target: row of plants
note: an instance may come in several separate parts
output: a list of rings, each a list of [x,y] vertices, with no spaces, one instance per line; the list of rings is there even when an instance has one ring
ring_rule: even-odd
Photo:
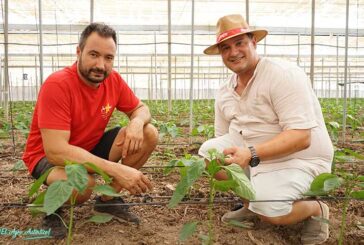
[[[168,101],[144,101],[149,107],[155,121],[156,126],[164,126],[160,129],[164,135],[169,135],[163,133],[164,129],[170,127],[166,131],[170,132],[170,136],[176,135],[178,130],[170,131],[174,124],[178,127],[185,127],[189,126],[189,101],[178,100],[172,102],[172,110],[168,111]],[[34,102],[12,102],[12,121],[4,119],[4,111],[0,106],[0,138],[5,138],[10,136],[12,123],[14,129],[20,132],[26,137],[29,132],[29,128],[34,107]],[[320,99],[320,101],[327,128],[331,137],[334,142],[338,142],[342,128],[343,101],[334,99]],[[347,128],[347,134],[352,136],[352,140],[361,140],[364,136],[364,131],[362,130],[364,119],[364,99],[351,100],[347,104],[347,116],[346,120]],[[212,125],[214,112],[214,100],[200,100],[193,103],[193,124],[196,128],[192,134],[196,136],[198,132],[203,137],[209,138],[209,134],[206,130],[201,128],[205,125]],[[124,114],[115,112],[110,120],[109,127],[116,125],[124,126],[128,123],[128,119]],[[163,122],[168,122],[165,126]]]
[[[192,221],[184,224],[180,232],[179,237],[179,241],[185,241],[195,234],[199,227],[208,227],[207,235],[200,232],[198,236],[203,244],[212,244],[215,242],[213,221],[214,217],[214,203],[216,192],[227,192],[231,191],[236,195],[246,200],[255,200],[255,193],[248,178],[245,174],[241,167],[235,164],[226,165],[223,154],[212,148],[209,152],[209,157],[210,161],[206,168],[205,159],[199,157],[188,155],[182,158],[173,160],[169,162],[165,169],[164,174],[169,175],[173,169],[177,169],[180,176],[180,180],[176,187],[168,205],[169,208],[175,208],[191,190],[196,182],[201,179],[205,179],[209,189],[208,207],[207,218],[205,221]],[[91,169],[102,177],[105,182],[103,185],[97,185],[92,188],[96,193],[112,196],[117,196],[121,194],[115,192],[109,185],[112,179],[101,170],[91,163],[80,164],[72,162],[66,162],[65,169],[67,176],[67,180],[60,180],[53,183],[44,191],[40,193],[40,187],[51,170],[49,170],[37,180],[32,185],[29,192],[30,197],[37,195],[32,204],[34,206],[31,210],[33,215],[43,212],[48,215],[52,214],[68,200],[70,201],[69,216],[70,218],[68,222],[62,221],[68,229],[67,245],[72,242],[73,217],[73,212],[77,195],[72,195],[73,190],[77,190],[78,193],[83,193],[87,187],[88,180],[86,167]],[[344,244],[345,232],[347,224],[347,213],[349,204],[352,199],[360,200],[364,200],[364,176],[357,171],[348,171],[340,167],[341,162],[339,160],[345,157],[361,161],[364,160],[364,156],[347,149],[343,149],[341,157],[337,157],[339,166],[333,169],[333,173],[325,173],[318,176],[314,179],[309,190],[305,195],[311,197],[330,197],[338,200],[342,208],[342,218],[340,232],[338,239],[339,244]],[[84,222],[89,222],[104,223],[110,221],[113,217],[110,215],[97,215]],[[214,178],[215,174],[223,169],[227,174],[228,180],[217,180]],[[242,228],[249,228],[244,223],[233,221],[229,224],[235,226]],[[321,218],[316,218],[321,222],[329,223],[329,221]]]

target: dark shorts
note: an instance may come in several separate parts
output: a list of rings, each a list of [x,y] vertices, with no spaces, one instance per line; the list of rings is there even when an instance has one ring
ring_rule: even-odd
[[[118,133],[121,128],[120,127],[116,127],[107,131],[106,131],[96,146],[91,151],[91,153],[101,158],[108,160],[109,158],[109,154],[113,143]],[[35,168],[32,173],[32,176],[36,179],[37,179],[44,173],[49,169],[55,166],[55,165],[49,162],[46,157],[43,157],[37,164]]]

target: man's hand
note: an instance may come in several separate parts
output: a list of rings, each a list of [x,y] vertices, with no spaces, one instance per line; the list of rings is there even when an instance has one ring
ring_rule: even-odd
[[[134,119],[130,121],[129,125],[124,128],[121,129],[121,140],[116,145],[122,147],[122,158],[124,158],[128,155],[137,153],[141,148],[142,147],[143,139],[143,132],[144,122],[138,118],[134,118]]]
[[[242,167],[243,169],[248,166],[251,158],[251,153],[249,149],[248,148],[230,147],[232,148],[228,148],[223,151],[224,155],[228,156],[225,160],[226,163],[229,164],[235,163]]]
[[[149,179],[140,171],[128,166],[120,164],[116,164],[115,167],[117,168],[112,175],[112,176],[119,185],[127,190],[132,194],[134,195],[143,193],[149,191],[147,190],[152,190],[153,187]]]

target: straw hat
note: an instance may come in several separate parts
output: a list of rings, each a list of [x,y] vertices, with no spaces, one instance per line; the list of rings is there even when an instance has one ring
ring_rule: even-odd
[[[218,44],[226,40],[236,36],[249,33],[253,34],[258,42],[264,38],[268,34],[267,30],[261,29],[254,30],[250,29],[249,25],[241,15],[235,14],[237,15],[228,15],[223,17],[218,20],[217,24],[216,43],[213,45],[205,49],[204,52],[205,54],[210,55],[219,54]]]

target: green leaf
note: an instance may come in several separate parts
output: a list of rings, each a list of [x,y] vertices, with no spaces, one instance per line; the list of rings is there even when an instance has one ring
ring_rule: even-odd
[[[25,170],[27,169],[23,161],[21,160],[20,160],[16,162],[10,170],[10,171],[14,171],[12,172],[16,171]]]
[[[37,191],[38,193],[38,191],[40,187],[47,178],[49,174],[54,168],[55,167],[53,167],[49,169],[34,182],[31,187],[28,194],[30,196],[28,197],[32,197]]]
[[[364,155],[362,155],[352,150],[345,148],[344,151],[354,157],[360,160],[364,160]]]
[[[115,196],[113,197],[121,196],[121,194],[120,193],[116,193],[114,189],[111,186],[107,185],[97,185],[99,186],[95,186],[93,189],[95,192],[103,194],[109,196]]]
[[[188,223],[184,224],[184,225],[181,231],[180,230],[179,239],[180,241],[184,241],[186,240],[194,234],[196,230],[198,222],[190,222],[192,223]]]
[[[341,186],[342,180],[338,177],[334,177],[332,178],[327,179],[324,181],[324,185],[323,189],[325,192],[329,192],[336,189]]]
[[[200,133],[204,131],[206,126],[204,125],[200,125],[197,129],[198,132]]]
[[[364,182],[360,182],[355,185],[359,186],[357,187],[364,188]]]
[[[67,179],[68,183],[81,193],[82,193],[86,190],[88,183],[88,173],[85,167],[79,164],[74,164],[70,165],[66,165],[65,167],[65,171],[67,175]]]
[[[106,223],[112,220],[113,216],[108,214],[97,214],[93,216],[84,222],[84,223],[91,222],[99,224],[104,223]]]
[[[200,159],[196,161],[190,166],[185,168],[187,168],[186,176],[182,177],[181,181],[177,184],[176,189],[168,205],[169,208],[173,208],[177,206],[177,205],[183,198],[186,194],[188,190],[199,177],[203,174],[205,167],[205,163],[203,159]]]
[[[255,198],[255,191],[252,186],[250,181],[245,174],[243,170],[239,165],[235,164],[233,164],[226,166],[222,166],[227,172],[227,173],[231,179],[232,178],[236,182],[238,186],[233,188],[232,190],[239,196],[245,199],[250,200],[254,200]]]
[[[334,128],[337,129],[341,128],[340,127],[340,124],[339,123],[335,121],[331,121],[330,123],[329,121],[329,125]]]
[[[202,245],[209,245],[209,236],[204,234],[199,234],[198,237],[200,238],[201,242]]]
[[[32,203],[34,205],[40,205],[44,204],[44,200],[45,196],[47,190],[42,192],[41,192]],[[44,207],[30,207],[30,211],[32,216],[33,217],[41,213],[43,213],[45,212]]]
[[[44,204],[44,208],[48,216],[49,215],[53,213],[67,201],[70,197],[72,193],[73,187],[67,181],[63,180],[59,180],[54,182],[49,186],[45,195]]]
[[[107,184],[111,183],[112,182],[112,178],[111,178],[101,169],[94,164],[89,162],[87,162],[83,164],[85,166],[89,168],[101,176],[102,176],[102,177]]]
[[[312,182],[310,187],[310,191],[324,191],[324,185],[325,181],[331,178],[337,178],[337,176],[333,174],[329,173],[323,173],[319,175],[315,177],[315,178]]]
[[[185,166],[190,166],[197,160],[195,159],[188,159],[184,158],[180,160],[184,167]]]
[[[363,182],[364,182],[364,176],[362,175],[360,175],[356,177],[357,180]]]
[[[254,227],[254,223],[250,222],[240,222],[236,220],[231,220],[227,223],[230,225],[235,226],[241,228],[252,229]]]
[[[221,170],[221,167],[218,163],[216,159],[211,160],[208,164],[207,169],[207,170],[210,175],[213,176],[219,171]]]
[[[174,159],[170,161],[169,162],[165,167],[164,172],[165,175],[168,175],[176,166],[176,164],[180,161],[176,159]]]
[[[364,190],[359,190],[361,191],[355,191],[351,192],[350,196],[357,199],[364,199]]]
[[[231,179],[230,180],[226,180],[218,181],[214,180],[213,182],[214,186],[215,189],[221,191],[226,192],[234,188],[238,187],[238,185],[235,180]]]
[[[322,190],[317,190],[315,191],[308,191],[302,195],[306,196],[324,196],[328,194],[324,191]]]
[[[191,131],[192,136],[197,136],[199,133],[197,128],[193,128],[192,133]]]

